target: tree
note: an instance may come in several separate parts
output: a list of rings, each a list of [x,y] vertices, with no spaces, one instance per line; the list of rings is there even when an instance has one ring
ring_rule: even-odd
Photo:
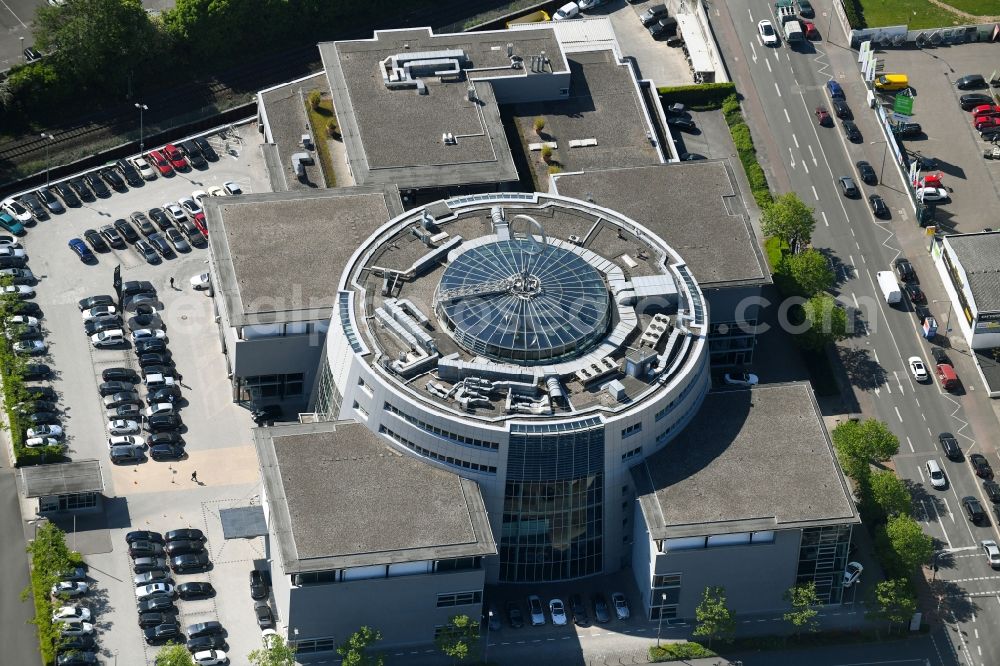
[[[320,106],[321,100],[322,100],[321,91],[315,90],[309,93],[308,98],[309,107],[316,111]]]
[[[705,588],[702,600],[696,608],[696,617],[697,625],[693,632],[695,636],[707,637],[710,648],[713,640],[717,638],[727,639],[731,637],[735,630],[735,621],[733,612],[726,605],[726,600],[724,588],[720,586],[711,586]]]
[[[784,593],[783,598],[791,604],[792,609],[783,615],[783,619],[791,623],[795,630],[795,636],[800,635],[803,630],[814,632],[818,630],[818,612],[816,608],[819,604],[814,582],[810,581],[809,584],[793,586]]]
[[[764,234],[768,236],[773,236],[783,239],[796,252],[810,243],[812,234],[816,223],[813,215],[814,209],[810,208],[794,193],[790,192],[775,198],[773,202],[765,206],[761,215],[761,227]]]
[[[909,515],[911,508],[911,495],[904,483],[890,470],[880,470],[872,474],[869,481],[869,488],[872,500],[885,517],[890,517],[900,514]]]
[[[797,323],[808,324],[808,328],[795,336],[797,343],[805,349],[816,351],[821,350],[829,344],[833,342],[847,337],[848,327],[846,311],[838,305],[833,297],[826,293],[818,293],[802,304]]]
[[[195,666],[193,659],[185,645],[170,643],[161,649],[156,655],[155,662],[155,666]]]
[[[448,624],[442,628],[435,640],[438,649],[447,656],[458,661],[463,661],[471,655],[474,644],[479,640],[479,623],[465,615],[455,615],[450,618]]]
[[[867,419],[863,422],[847,421],[837,426],[832,432],[832,439],[840,461],[846,472],[859,483],[866,482],[870,475],[870,465],[887,461],[899,452],[899,440],[884,423],[874,419]]]
[[[805,251],[787,256],[784,261],[785,267],[792,282],[792,286],[795,294],[807,298],[831,288],[835,280],[834,272],[830,269],[827,258],[817,250],[810,248]]]
[[[276,634],[270,634],[265,638],[263,647],[252,651],[248,654],[248,659],[252,666],[295,666],[295,647],[287,644],[281,636]]]
[[[32,621],[38,632],[42,660],[46,663],[53,662],[60,646],[64,641],[58,623],[53,623],[51,617],[56,605],[62,605],[63,600],[59,599],[53,601],[50,596],[51,587],[62,579],[62,573],[77,565],[81,560],[80,554],[70,550],[66,544],[64,532],[52,523],[45,522],[37,527],[34,538],[29,542],[27,548],[31,561],[31,585],[22,592],[22,600],[32,599],[35,607],[35,616]]]
[[[380,654],[370,655],[366,653],[367,648],[382,638],[381,632],[363,625],[359,630],[352,634],[345,643],[337,647],[337,652],[343,659],[342,666],[383,666],[384,660]]]
[[[924,533],[919,523],[908,515],[897,515],[890,518],[886,526],[886,534],[893,551],[896,555],[902,568],[901,576],[909,575],[915,572],[928,561],[932,555],[934,548],[932,538]]]
[[[866,612],[866,618],[874,620],[884,620],[890,624],[890,632],[893,624],[908,622],[916,610],[916,600],[912,588],[906,579],[897,579],[880,581],[876,586],[874,594],[875,606]]]

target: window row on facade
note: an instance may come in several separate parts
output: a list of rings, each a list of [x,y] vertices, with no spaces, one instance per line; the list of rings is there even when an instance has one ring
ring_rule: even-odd
[[[499,449],[499,442],[477,439],[449,432],[438,427],[427,423],[411,415],[406,413],[390,403],[385,401],[384,409],[402,419],[408,423],[428,433],[451,442],[465,446],[469,446],[494,450]]]
[[[456,458],[451,456],[445,456],[425,448],[413,442],[383,425],[380,425],[379,432],[387,436],[394,441],[421,455],[454,467],[469,469],[479,472],[489,474],[496,474],[497,470],[496,466],[490,466]]]

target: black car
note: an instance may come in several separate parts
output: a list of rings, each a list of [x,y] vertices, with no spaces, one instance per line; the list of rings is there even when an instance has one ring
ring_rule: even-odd
[[[979,500],[973,496],[967,496],[962,498],[962,504],[969,520],[974,524],[980,524],[986,520],[986,514]]]
[[[596,593],[592,599],[595,617],[598,623],[605,623],[610,622],[611,618],[610,608],[604,595],[600,593]]]
[[[180,635],[180,631],[178,625],[171,623],[165,623],[157,626],[144,629],[144,637],[147,643],[151,645],[161,644],[176,640]]]
[[[962,453],[956,438],[950,433],[944,432],[939,434],[939,442],[946,457],[952,460],[961,460],[962,456]]]
[[[45,219],[49,218],[49,213],[45,206],[43,206],[41,202],[34,193],[26,193],[20,198],[20,202],[31,211],[32,215],[37,219]]]
[[[172,227],[172,224],[169,217],[163,209],[159,208],[153,208],[148,211],[149,218],[158,225],[162,231]]]
[[[39,318],[43,317],[43,313],[40,306],[37,303],[29,301],[16,301],[8,304],[10,314],[30,315]]]
[[[77,636],[73,637],[67,637],[61,641],[59,647],[61,652],[82,651],[90,651],[96,648],[96,642],[93,636]]]
[[[153,460],[157,461],[168,460],[178,460],[184,458],[186,455],[184,447],[171,444],[162,444],[149,447],[149,457]]]
[[[36,194],[39,200],[46,208],[51,213],[59,214],[65,212],[65,208],[63,205],[55,195],[52,189],[48,187],[40,187]]]
[[[99,171],[102,178],[115,190],[121,192],[126,192],[128,189],[124,180],[120,174],[112,167],[105,167]]]
[[[156,612],[166,612],[171,613],[176,612],[176,608],[173,599],[168,596],[153,596],[145,599],[139,602],[137,608],[139,613]]]
[[[155,353],[151,352],[139,355],[138,360],[140,367],[144,369],[151,366],[168,364],[171,363],[171,359],[167,355],[160,353]]]
[[[878,179],[874,169],[869,162],[863,160],[856,163],[856,164],[861,180],[865,183],[871,185],[877,185]]]
[[[199,169],[206,169],[208,166],[208,162],[199,152],[189,153],[185,152],[192,168]],[[186,144],[190,142],[183,142]]]
[[[26,268],[6,268],[0,270],[0,278],[9,280],[11,284],[18,285],[31,285],[36,284],[37,280],[31,270]]]
[[[122,392],[116,393],[111,396],[107,396],[104,400],[105,407],[110,408],[116,408],[123,405],[130,404],[137,404],[141,406],[142,402],[137,392],[133,391],[124,391]]]
[[[174,385],[163,387],[147,393],[147,403],[173,402],[178,401],[181,397],[180,390]],[[172,442],[163,442],[167,444]]]
[[[64,652],[59,654],[56,661],[56,666],[87,666],[100,664],[97,654],[91,650],[72,650],[74,651]]]
[[[87,336],[92,336],[99,332],[115,329],[120,329],[122,326],[122,321],[117,315],[111,316],[101,317],[84,322],[85,332]]]
[[[52,184],[52,189],[57,193],[67,207],[79,207],[81,203],[80,199],[69,184],[65,182],[61,182]]]
[[[852,121],[844,120],[843,125],[845,135],[850,142],[859,142],[862,140],[862,136],[856,124]]]
[[[157,264],[161,262],[161,258],[152,245],[147,240],[138,240],[134,245],[134,247],[143,257],[149,264]]]
[[[214,635],[202,636],[188,640],[186,644],[187,648],[192,654],[201,651],[213,649],[224,649],[226,645],[225,637],[216,634]]]
[[[158,414],[148,418],[145,424],[146,430],[150,432],[158,432],[179,430],[182,426],[182,422],[176,414]]]
[[[113,225],[109,224],[101,227],[99,231],[101,235],[111,247],[118,249],[124,249],[126,246],[124,240]]]
[[[184,442],[181,436],[174,432],[162,432],[152,434],[146,439],[148,446],[171,445],[183,447],[184,446]],[[155,401],[149,399],[151,403]]]
[[[693,132],[696,128],[696,124],[692,119],[683,117],[672,116],[666,120],[669,126],[685,132]]]
[[[147,365],[142,368],[144,375],[151,375],[156,374],[172,377],[174,376],[174,370],[172,367],[161,365]],[[149,354],[143,354],[144,357]]]
[[[667,7],[663,4],[657,4],[646,9],[640,16],[641,24],[645,27],[647,27],[658,21],[663,17],[667,16],[668,12]]]
[[[139,405],[135,404],[126,404],[113,409],[107,410],[108,418],[115,419],[124,419],[137,420],[141,413],[141,409]]]
[[[46,386],[28,386],[23,388],[27,399],[57,401],[59,397],[53,388]]]
[[[209,162],[213,162],[219,159],[218,155],[207,140],[203,137],[193,138],[192,140],[195,145],[199,148],[202,154]]]
[[[969,460],[974,469],[976,475],[984,479],[993,479],[993,471],[987,459],[981,454],[976,453],[969,456]]]
[[[902,138],[908,138],[922,135],[923,131],[921,125],[917,123],[899,123],[892,125],[892,131],[895,136]]]
[[[136,531],[132,531],[126,534],[125,539],[127,544],[131,544],[140,541],[163,544],[164,542],[163,536],[158,532],[143,530]]]
[[[204,541],[200,540],[182,540],[170,541],[168,540],[165,547],[166,553],[171,557],[175,557],[180,555],[200,553],[205,550]]]
[[[139,236],[132,225],[126,219],[117,219],[113,224],[114,228],[122,235],[127,242],[134,243],[139,240]]]
[[[979,93],[971,93],[969,94],[963,94],[960,98],[960,105],[963,110],[970,111],[977,106],[997,104],[991,95]]]
[[[648,27],[649,34],[655,39],[660,39],[675,36],[677,32],[677,20],[673,17],[666,16]]]
[[[161,544],[150,541],[143,541],[134,541],[128,544],[129,548],[129,555],[134,559],[140,557],[150,557],[163,556],[165,547]]]
[[[156,294],[156,289],[149,281],[127,281],[122,284],[121,291],[121,295],[124,300],[127,297],[142,293],[146,293],[154,295]]]
[[[273,613],[266,601],[259,601],[255,603],[254,609],[258,625],[260,629],[268,629],[274,627],[274,618]]]
[[[992,480],[984,480],[982,485],[983,485],[984,492],[988,500],[993,504],[1000,504],[1000,484]]]
[[[140,233],[146,236],[148,236],[156,231],[156,227],[154,225],[146,215],[140,211],[131,213],[130,218],[131,222],[138,227]]]
[[[97,295],[85,298],[78,301],[78,307],[80,311],[88,310],[98,306],[111,305],[115,305],[115,299],[109,295]]]
[[[127,382],[131,384],[137,383],[139,380],[138,374],[132,369],[123,367],[106,368],[102,372],[102,380],[106,382],[112,381],[123,382]]]
[[[979,89],[987,87],[986,79],[980,74],[971,74],[963,76],[956,80],[955,85],[959,90]]]
[[[25,380],[34,380],[43,379],[47,377],[51,374],[51,370],[49,366],[45,364],[26,364],[23,369],[22,374],[22,378]]]
[[[50,425],[59,423],[59,415],[54,412],[35,412],[24,417],[27,422],[33,425]]]
[[[267,598],[268,594],[268,588],[262,571],[255,569],[250,572],[250,595],[253,600],[258,600]]]
[[[79,176],[68,180],[69,185],[76,195],[83,201],[95,201],[95,196],[88,186],[87,181],[82,177]]]
[[[569,600],[569,606],[572,613],[573,622],[578,626],[583,627],[590,626],[590,619],[586,607],[579,594],[572,594]]]
[[[95,252],[108,252],[110,248],[109,247],[102,236],[95,229],[86,229],[83,234],[85,239]]]
[[[182,583],[176,586],[176,592],[179,598],[183,600],[191,600],[209,598],[215,596],[215,591],[212,585],[206,582],[190,582],[186,583]]]
[[[142,339],[135,342],[135,348],[137,353],[141,354],[151,352],[162,352],[167,350],[167,345],[164,339]]]
[[[189,638],[194,638],[211,635],[222,635],[225,631],[220,622],[216,621],[209,621],[189,625],[187,629],[187,634]]]
[[[109,396],[119,392],[132,391],[133,389],[133,384],[117,380],[109,380],[99,384],[99,391],[101,396]]]
[[[130,186],[134,187],[143,185],[144,181],[136,168],[127,160],[123,159],[119,159],[115,164],[119,171]]]
[[[207,541],[207,538],[201,530],[194,528],[179,528],[181,529],[172,530],[165,533],[164,537],[167,542],[178,541],[195,541],[202,542]]]
[[[58,407],[57,402],[41,400],[21,402],[15,406],[15,410],[19,413],[52,412],[58,411]]]
[[[505,607],[509,625],[513,628],[523,628],[523,614],[521,608],[516,602],[511,601],[506,604]]]
[[[171,246],[164,236],[160,233],[155,233],[150,235],[149,240],[163,256],[165,258],[173,258],[175,254]]]
[[[208,554],[203,551],[196,553],[189,553],[176,556],[170,559],[170,568],[177,574],[193,571],[201,571],[207,568],[210,564]]]
[[[950,360],[946,352],[942,349],[938,347],[933,347],[931,350],[932,355],[935,364],[947,364],[952,365]]]
[[[917,277],[911,263],[906,258],[900,257],[894,261],[894,269],[899,279],[905,282],[918,282]]]
[[[798,0],[799,11],[800,15],[806,18],[811,18],[815,17],[815,13],[813,8],[808,0]]]
[[[97,173],[90,172],[84,176],[84,180],[96,196],[103,198],[109,197],[112,194],[105,184],[101,179]]]
[[[842,99],[833,99],[832,103],[834,111],[838,118],[848,120],[853,119],[853,113],[846,101]]]
[[[926,296],[918,284],[911,283],[906,283],[904,286],[904,290],[912,303],[926,303],[927,301]]]

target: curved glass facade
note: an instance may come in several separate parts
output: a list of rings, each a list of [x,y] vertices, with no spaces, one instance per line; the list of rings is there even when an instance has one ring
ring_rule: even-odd
[[[499,546],[500,582],[539,582],[569,579],[600,573],[603,569],[604,428],[597,417],[575,422],[531,425],[512,424],[509,443],[502,529]]]

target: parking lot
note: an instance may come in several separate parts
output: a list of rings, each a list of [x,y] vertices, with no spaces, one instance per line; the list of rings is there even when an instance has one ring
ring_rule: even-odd
[[[890,50],[878,53],[878,58],[885,63],[882,73],[906,73],[915,92],[913,121],[922,126],[925,136],[904,141],[906,149],[936,159],[944,186],[951,191],[951,200],[938,206],[937,220],[945,230],[963,233],[978,231],[986,227],[997,227],[993,211],[1000,200],[1000,160],[985,160],[982,153],[995,145],[982,139],[972,125],[972,114],[960,108],[959,97],[967,93],[988,93],[988,90],[958,90],[953,82],[967,74],[981,74],[988,79],[996,67],[992,49],[980,43],[921,50]]]
[[[95,459],[101,462],[106,501],[104,515],[82,518],[66,526],[71,547],[80,551],[88,564],[92,591],[79,602],[93,609],[99,649],[105,664],[153,664],[156,649],[145,645],[137,620],[132,564],[124,537],[128,531],[146,529],[160,532],[189,527],[203,530],[212,566],[205,572],[172,576],[174,582],[210,581],[218,593],[210,599],[177,602],[181,630],[192,623],[218,619],[228,631],[227,643],[236,664],[261,643],[247,581],[255,559],[265,558],[261,538],[227,542],[222,537],[219,510],[254,503],[259,487],[256,458],[248,433],[253,424],[247,411],[232,404],[230,385],[210,297],[191,288],[189,278],[207,271],[208,251],[205,245],[149,265],[132,244],[98,254],[96,263],[84,264],[67,246],[69,240],[138,211],[144,211],[232,180],[246,192],[267,190],[255,125],[242,128],[243,141],[230,140],[231,154],[221,138],[208,139],[221,157],[207,167],[153,180],[40,221],[20,239],[30,259],[28,265],[38,279],[36,300],[43,313],[41,322],[48,353],[34,359],[51,365],[69,457],[74,460]],[[141,370],[132,343],[115,349],[94,349],[84,331],[78,299],[97,294],[114,294],[113,274],[120,265],[122,281],[146,280],[155,287],[182,398],[174,404],[181,419],[186,456],[176,461],[155,461],[146,456],[140,462],[115,465],[110,462],[105,410],[98,390],[102,370],[113,366]]]

